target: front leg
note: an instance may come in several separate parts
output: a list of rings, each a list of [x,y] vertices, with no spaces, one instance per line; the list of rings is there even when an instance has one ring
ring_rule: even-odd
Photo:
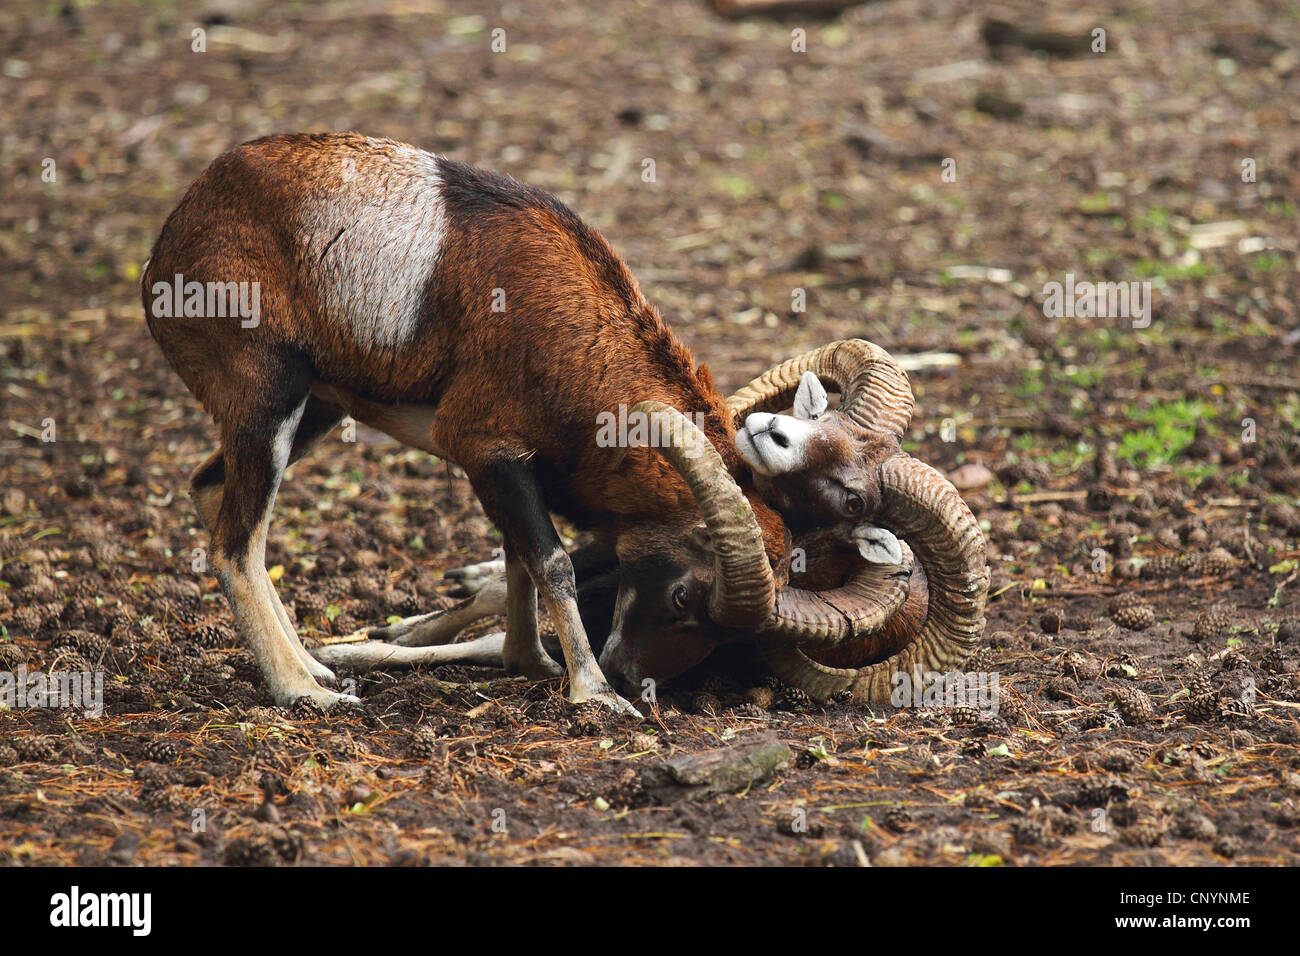
[[[533,599],[531,591],[519,593],[524,579],[517,571],[511,577],[511,566],[521,566],[540,595],[555,626],[564,655],[570,682],[570,700],[574,703],[596,700],[615,710],[640,715],[631,704],[616,694],[599,668],[579,615],[574,568],[553,526],[538,483],[526,461],[502,454],[484,462],[479,469],[465,468],[487,514],[497,523],[507,542],[508,606],[507,627],[521,608],[526,613]],[[529,655],[536,639],[535,618],[532,627],[514,632],[514,650]]]
[[[535,680],[563,676],[564,670],[551,659],[541,644],[537,615],[537,591],[524,562],[517,557],[512,547],[506,547],[506,587],[507,591],[506,636],[503,652],[503,662],[508,673],[521,675]]]

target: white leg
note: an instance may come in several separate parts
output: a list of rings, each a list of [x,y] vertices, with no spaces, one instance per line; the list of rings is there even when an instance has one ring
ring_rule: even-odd
[[[502,577],[507,569],[505,559],[494,559],[489,561],[448,570],[444,572],[444,578],[459,582],[458,587],[452,592],[454,596],[469,596],[479,591],[492,579]]]
[[[507,601],[506,636],[502,662],[509,673],[522,675],[532,679],[544,679],[562,676],[565,670],[549,656],[541,644],[537,615],[537,592],[526,567],[511,551],[507,551],[506,568]]]
[[[432,665],[453,663],[501,667],[505,636],[504,632],[494,632],[462,643],[419,647],[401,646],[378,641],[369,641],[360,643],[327,645],[313,649],[309,652],[323,663],[333,666],[345,665],[359,671],[391,666]]]
[[[481,619],[506,613],[507,589],[504,576],[486,580],[474,596],[446,610],[407,618],[391,625],[370,630],[367,635],[373,640],[414,647],[449,643],[467,627]]]

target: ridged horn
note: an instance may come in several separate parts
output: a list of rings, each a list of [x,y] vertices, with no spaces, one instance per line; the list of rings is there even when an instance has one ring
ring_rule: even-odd
[[[875,520],[909,542],[926,575],[930,589],[927,616],[917,635],[906,647],[882,661],[859,668],[835,668],[816,663],[796,646],[765,646],[764,659],[778,676],[820,701],[842,690],[852,690],[855,698],[878,703],[889,702],[895,673],[907,673],[914,682],[922,680],[927,672],[943,672],[960,666],[970,654],[983,630],[989,576],[985,540],[973,515],[952,485],[935,469],[902,453],[888,459],[880,466],[882,505]]]
[[[914,399],[906,374],[887,351],[865,340],[851,339],[832,343],[783,362],[749,383],[727,399],[728,407],[739,427],[750,413],[764,411],[779,411],[789,406],[805,372],[812,371],[824,385],[841,393],[840,413],[870,433],[892,435],[901,440],[909,427],[914,405]]]
[[[814,647],[832,646],[846,640],[875,633],[895,614],[907,599],[914,556],[907,545],[901,541],[902,559],[899,565],[874,564],[859,560],[845,583],[838,588],[816,591],[787,586],[777,592],[773,619],[758,632],[763,645]]]
[[[709,600],[709,613],[713,621],[727,627],[754,627],[768,620],[775,606],[775,581],[765,550],[762,534],[750,504],[706,435],[679,411],[659,401],[641,401],[631,409],[648,417],[652,435],[657,435],[656,449],[678,472],[689,485],[710,535],[715,565],[715,578]]]

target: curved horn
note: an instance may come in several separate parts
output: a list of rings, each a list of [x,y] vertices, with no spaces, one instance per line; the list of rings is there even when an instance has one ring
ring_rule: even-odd
[[[659,401],[641,401],[631,409],[649,417],[652,435],[657,435],[656,450],[673,465],[690,487],[710,534],[715,563],[715,579],[708,603],[711,619],[725,626],[755,626],[769,619],[775,604],[774,576],[765,552],[763,537],[752,508],[707,436],[679,411]]]
[[[901,440],[910,424],[914,403],[913,395],[906,375],[888,352],[865,340],[851,339],[829,344],[786,361],[753,380],[727,399],[727,405],[737,423],[755,411],[778,411],[788,406],[805,371],[812,371],[826,385],[841,392],[840,412],[869,433],[893,435]]]
[[[900,453],[881,464],[882,505],[876,520],[910,542],[927,576],[930,591],[927,616],[919,632],[908,645],[885,660],[859,668],[833,668],[815,662],[795,646],[766,647],[764,657],[777,675],[819,701],[850,688],[856,698],[881,703],[890,701],[893,674],[907,672],[913,681],[922,681],[926,673],[959,667],[970,653],[984,628],[984,611],[989,579],[983,534],[962,498],[939,472],[917,460]]]
[[[848,580],[838,588],[816,591],[787,586],[777,591],[774,619],[758,631],[760,638],[772,646],[797,644],[805,648],[831,646],[854,637],[863,637],[879,630],[899,609],[907,599],[913,562],[912,554],[906,543],[900,542],[903,554],[899,565],[874,564],[858,560]]]

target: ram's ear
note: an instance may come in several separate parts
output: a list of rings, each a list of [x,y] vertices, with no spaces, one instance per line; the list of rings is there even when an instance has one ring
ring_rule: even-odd
[[[886,529],[868,525],[861,525],[854,529],[852,536],[863,559],[870,563],[898,565],[902,560],[902,550],[898,539]]]
[[[827,411],[828,403],[827,393],[814,372],[806,371],[801,378],[795,397],[793,405],[793,414],[796,419],[815,420]]]
[[[707,553],[712,550],[712,536],[705,524],[701,523],[690,530],[687,535],[687,539],[690,543],[692,547],[701,552]]]

